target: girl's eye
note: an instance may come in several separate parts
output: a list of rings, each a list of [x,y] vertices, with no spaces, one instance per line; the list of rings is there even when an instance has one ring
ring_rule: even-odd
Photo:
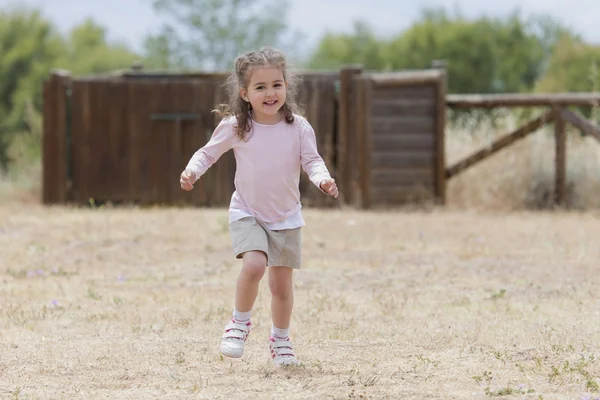
[[[260,90],[264,89],[264,86],[260,86],[255,88],[257,89],[255,90]]]
[[[276,84],[273,86],[277,87],[281,87],[283,85],[280,84]]]

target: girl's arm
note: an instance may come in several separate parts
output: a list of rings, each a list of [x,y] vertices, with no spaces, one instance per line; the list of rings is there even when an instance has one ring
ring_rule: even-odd
[[[320,189],[323,193],[328,194],[320,185],[325,181],[330,181],[332,179],[323,159],[318,152],[315,133],[311,125],[306,120],[300,121],[301,137],[301,149],[300,156],[302,168],[308,175],[312,183]]]
[[[192,183],[199,179],[224,153],[231,149],[235,134],[232,121],[229,119],[221,121],[214,131],[210,139],[207,144],[195,152],[186,166],[185,171],[190,173],[192,179]]]

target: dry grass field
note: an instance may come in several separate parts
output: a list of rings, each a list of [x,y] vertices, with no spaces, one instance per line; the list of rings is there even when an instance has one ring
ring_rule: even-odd
[[[600,212],[459,211],[455,210],[403,211],[305,210],[304,268],[295,274],[295,306],[291,333],[303,365],[292,369],[272,367],[265,342],[270,328],[268,287],[263,283],[254,312],[254,326],[243,360],[222,359],[217,350],[223,324],[231,312],[234,284],[240,263],[231,257],[226,210],[141,208],[44,208],[34,203],[8,202],[0,207],[0,399],[496,399],[594,399],[600,395],[600,290],[599,260]]]
[[[270,364],[266,341],[270,326],[268,289],[264,281],[253,315],[254,325],[243,360],[222,359],[217,349],[223,326],[230,315],[239,262],[231,257],[226,209],[40,207],[40,165],[25,163],[0,179],[0,399],[166,399],[600,399],[600,273],[600,144],[590,138],[581,138],[571,129],[568,144],[568,212],[549,209],[554,177],[554,143],[550,126],[449,181],[447,207],[362,212],[345,208],[332,211],[305,209],[304,268],[295,274],[295,306],[291,333],[303,366],[277,369]],[[515,122],[501,126],[449,127],[446,148],[449,165],[515,127]]]

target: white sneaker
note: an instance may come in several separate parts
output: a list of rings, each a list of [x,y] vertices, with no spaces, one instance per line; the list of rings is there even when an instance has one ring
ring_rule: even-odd
[[[271,337],[269,339],[269,348],[273,361],[276,366],[291,365],[298,365],[299,363],[294,352],[292,342],[288,339],[282,340]]]
[[[223,355],[233,358],[242,358],[245,343],[251,329],[251,322],[243,323],[236,322],[232,319],[225,327],[225,332],[222,336],[222,340],[220,346],[220,350]]]

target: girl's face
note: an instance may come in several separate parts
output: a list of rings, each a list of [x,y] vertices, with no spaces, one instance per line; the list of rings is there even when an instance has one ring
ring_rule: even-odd
[[[240,96],[246,101],[251,103],[253,111],[253,118],[257,123],[264,124],[275,124],[281,121],[282,117],[279,111],[286,101],[286,84],[282,73],[277,67],[264,67],[256,69],[252,73],[249,82],[248,89],[240,89]]]

